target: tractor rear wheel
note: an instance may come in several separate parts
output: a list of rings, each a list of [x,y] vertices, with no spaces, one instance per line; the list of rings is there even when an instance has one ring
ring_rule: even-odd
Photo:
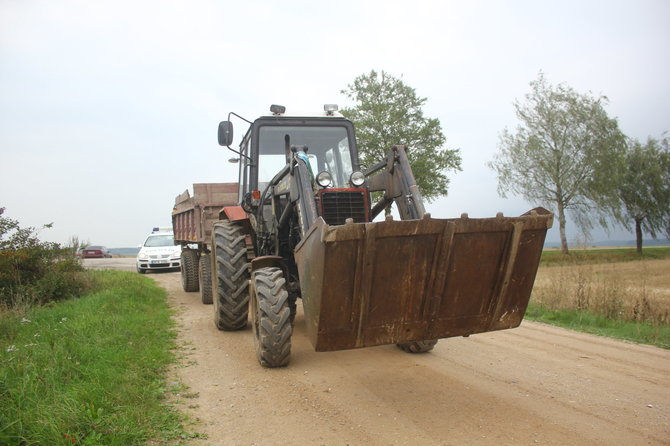
[[[288,365],[290,357],[292,328],[291,319],[291,309],[289,303],[289,295],[286,289],[286,285],[282,270],[276,267],[264,267],[253,272],[251,297],[252,307],[252,322],[254,334],[254,340],[258,359],[261,365],[268,368],[281,367]]]
[[[211,272],[214,276],[212,283],[214,287],[215,325],[221,330],[233,331],[242,329],[246,327],[248,317],[249,297],[248,285],[249,281],[249,275],[247,259],[247,247],[245,241],[245,235],[241,227],[228,221],[215,224],[213,228],[213,244],[214,267]]]
[[[181,253],[181,282],[183,290],[187,292],[195,292],[199,290],[198,277],[198,256],[196,251],[189,249],[183,249]]]
[[[422,341],[415,341],[407,343],[397,344],[397,347],[408,353],[422,353],[427,352],[433,349],[436,344],[437,344],[438,340],[426,340]]]
[[[199,280],[200,288],[201,300],[203,304],[213,304],[212,293],[211,261],[210,254],[202,252],[200,257],[199,264]]]

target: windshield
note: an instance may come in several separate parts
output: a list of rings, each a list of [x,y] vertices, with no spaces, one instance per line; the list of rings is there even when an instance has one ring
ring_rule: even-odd
[[[326,170],[332,175],[334,187],[346,187],[350,176],[353,170],[347,131],[345,127],[326,126],[320,127],[313,126],[307,127],[294,126],[294,127],[266,125],[260,128],[259,139],[259,189],[263,189],[266,184],[286,165],[287,160],[286,145],[285,141],[287,134],[291,145],[307,145],[307,155],[314,175]]]
[[[174,246],[173,235],[154,235],[148,237],[145,242],[144,247],[157,247]]]

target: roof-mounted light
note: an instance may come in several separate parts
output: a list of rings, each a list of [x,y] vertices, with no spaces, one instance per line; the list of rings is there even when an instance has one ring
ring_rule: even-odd
[[[285,113],[286,109],[286,107],[284,106],[273,104],[272,106],[271,104],[270,110],[273,115],[280,115]]]
[[[333,116],[334,114],[334,112],[338,111],[338,105],[336,104],[325,104],[324,106],[324,110],[328,116]]]

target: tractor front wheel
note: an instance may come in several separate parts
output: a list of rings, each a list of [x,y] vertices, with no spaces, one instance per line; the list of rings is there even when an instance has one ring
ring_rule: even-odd
[[[406,343],[401,344],[397,344],[397,347],[408,353],[423,353],[432,350],[437,343],[437,340],[425,340],[423,341],[417,341]]]
[[[270,368],[286,366],[289,362],[290,357],[292,329],[289,296],[282,270],[276,267],[265,267],[254,271],[252,275],[251,305],[254,339],[258,360],[262,366]]]

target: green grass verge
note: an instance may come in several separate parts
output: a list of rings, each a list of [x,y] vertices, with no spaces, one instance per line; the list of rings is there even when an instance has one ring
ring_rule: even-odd
[[[670,326],[664,325],[654,325],[649,323],[622,321],[608,318],[583,311],[575,310],[550,310],[536,303],[531,302],[528,307],[525,318],[529,320],[541,322],[577,331],[629,341],[653,345],[664,348],[670,349]]]
[[[635,248],[590,249],[583,250],[579,249],[572,249],[568,255],[564,255],[558,250],[543,250],[541,258],[541,265],[546,266],[565,264],[605,263],[644,260],[663,259],[670,258],[670,247],[653,247],[643,248],[643,255],[638,255]]]
[[[166,373],[169,365],[175,361],[176,332],[166,300],[166,291],[144,276],[118,271],[90,271],[100,291],[83,297],[32,310],[21,316],[6,314],[0,317],[0,445],[138,445],[152,439],[152,444],[172,444],[188,436],[184,431],[182,415],[167,403]]]

